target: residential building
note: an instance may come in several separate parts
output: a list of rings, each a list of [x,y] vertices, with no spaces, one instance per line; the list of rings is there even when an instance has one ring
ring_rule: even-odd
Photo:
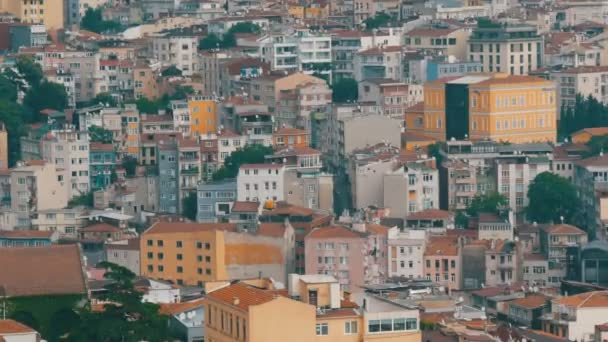
[[[291,226],[260,226],[258,230],[253,232],[239,232],[235,223],[216,223],[157,222],[142,234],[140,248],[141,272],[143,276],[170,281],[180,285],[201,286],[206,281],[229,280],[259,277],[271,277],[279,281],[285,281],[288,271],[292,269],[293,233]]]
[[[509,303],[509,313],[508,317],[519,325],[531,328],[532,329],[540,329],[542,324],[541,318],[548,311],[549,303],[548,298],[540,294],[531,294],[526,297],[517,299]]]
[[[592,291],[571,296],[567,296],[551,300],[551,311],[542,317],[542,331],[547,334],[569,340],[586,341],[594,341],[595,326],[601,324],[605,323],[605,313],[608,308],[608,291]]]
[[[504,217],[507,215],[497,215],[493,213],[478,213],[478,238],[481,240],[504,240],[511,241],[514,239],[513,226],[509,217]]]
[[[190,134],[195,138],[209,134],[216,133],[218,129],[219,125],[217,103],[215,100],[205,98],[205,97],[195,96],[188,99],[188,108],[190,115]]]
[[[438,56],[453,56],[460,60],[467,60],[467,54],[466,43],[471,34],[470,31],[462,27],[421,27],[405,32],[404,47],[411,49],[415,49],[418,51],[427,51],[429,55]]]
[[[381,113],[393,118],[402,118],[405,113],[406,108],[408,108],[423,100],[423,87],[419,84],[410,84],[403,82],[399,82],[389,79],[368,79],[360,82],[359,85],[358,98],[360,102],[375,102],[381,109]]]
[[[462,210],[466,209],[477,194],[479,190],[477,183],[477,168],[473,165],[460,160],[450,160],[443,161],[440,169],[441,185],[447,187],[441,192],[440,205],[442,208],[446,208],[450,210]]]
[[[587,243],[588,237],[586,232],[574,226],[566,224],[556,224],[544,227],[540,231],[540,250],[546,257],[548,261],[549,277],[549,286],[557,286],[566,275],[566,271],[568,260],[567,255],[569,247],[583,245]]]
[[[178,303],[161,304],[160,313],[166,315],[170,315],[169,328],[176,333],[180,340],[188,342],[195,342],[204,341],[205,333],[204,334],[205,314],[205,309],[203,305],[203,299],[197,299]]]
[[[429,208],[409,214],[405,219],[404,229],[423,230],[430,234],[445,235],[449,230],[454,229],[454,214],[451,212],[434,208]]]
[[[526,75],[530,72],[542,67],[544,59],[544,48],[543,38],[539,36],[535,27],[524,25],[512,25],[490,24],[485,26],[479,25],[474,29],[468,41],[468,60],[482,63],[482,72],[503,72],[512,75]]]
[[[127,239],[115,241],[109,241],[104,245],[105,251],[105,260],[114,264],[119,265],[128,269],[138,276],[141,272],[140,255],[140,238],[130,238],[132,239]]]
[[[14,320],[10,319],[4,319],[0,321],[0,338],[2,338],[8,342],[18,341],[23,342],[38,342],[41,338],[40,334],[35,330],[26,325]]]
[[[457,60],[454,56],[448,56],[443,59],[433,59],[426,61],[425,77],[415,77],[422,82],[432,81],[443,78],[457,76],[463,76],[467,74],[482,72],[482,63],[477,61],[469,61],[465,59],[461,60]]]
[[[268,202],[272,203],[278,201],[283,201],[285,198],[284,186],[285,174],[285,165],[275,164],[242,164],[237,177],[237,199],[240,201],[255,201]]]
[[[107,144],[92,142],[89,147],[89,163],[90,185],[91,190],[104,189],[108,187],[112,182],[112,173],[115,172],[116,166],[116,153],[114,152],[114,148],[112,144]]]
[[[273,147],[280,149],[287,147],[309,147],[309,133],[305,130],[294,128],[281,128],[273,133]]]
[[[586,283],[602,286],[608,285],[608,281],[606,274],[603,270],[606,268],[608,259],[608,247],[606,241],[600,240],[595,240],[580,247],[580,253],[578,256],[579,265],[575,265],[573,269],[580,269],[580,280]]]
[[[390,208],[390,217],[404,218],[415,212],[433,208],[439,209],[439,175],[438,170],[424,161],[407,162],[398,168],[384,174],[383,187],[384,199],[383,203],[385,207]]]
[[[162,65],[167,66],[173,65],[182,71],[182,75],[187,76],[191,76],[198,71],[197,49],[199,40],[203,33],[196,32],[191,29],[186,30],[182,29],[176,29],[157,34],[149,39],[151,45],[150,48],[152,54]]]
[[[191,193],[195,193],[199,182],[201,178],[201,159],[200,146],[196,140],[189,138],[178,139],[177,146],[177,156],[178,166],[177,170],[178,194],[178,204],[179,212],[181,212],[183,207],[183,200]]]
[[[44,162],[32,162],[28,164],[16,167],[11,170],[11,210],[17,215],[17,226],[28,227],[31,223],[31,218],[34,213],[42,210],[55,209],[60,209],[67,206],[68,198],[68,194],[65,184],[67,180],[63,179],[63,175],[57,169],[55,164]]]
[[[315,77],[302,72],[297,72],[286,75],[283,72],[266,75],[262,75],[251,79],[249,91],[250,96],[253,101],[261,102],[267,106],[267,111],[271,113],[275,113],[277,109],[275,107],[282,91],[286,91],[297,88],[298,85],[311,83],[316,84],[327,84],[324,79]],[[245,101],[245,103],[252,101]]]
[[[555,81],[557,93],[557,103],[564,108],[564,106],[573,108],[575,104],[576,96],[579,95],[585,98],[590,96],[594,98],[599,102],[604,104],[608,103],[608,66],[577,66],[579,67],[569,68],[551,73],[551,79]]]
[[[174,214],[179,213],[178,209],[179,207],[179,190],[178,183],[180,180],[178,173],[179,164],[178,163],[179,158],[177,144],[175,140],[168,140],[159,142],[158,151],[159,159],[158,163],[159,175],[159,208],[160,212]]]
[[[20,19],[20,22],[36,24],[43,24],[47,30],[63,29],[65,22],[65,16],[67,3],[62,0],[54,0],[46,1],[40,0],[38,1],[25,2],[7,1],[0,2],[0,12],[8,12]]]
[[[68,129],[64,130],[51,131],[41,143],[41,150],[43,159],[50,163],[53,163],[57,168],[62,171],[65,181],[66,190],[70,199],[86,193],[90,190],[89,161],[89,142],[87,133]]]
[[[435,237],[430,237],[427,241],[426,248],[424,254],[424,266],[423,271],[427,280],[432,281],[453,290],[458,290],[462,288],[462,275],[461,271],[462,265],[462,242],[452,237],[446,237],[439,236]]]
[[[388,254],[387,258],[389,263],[388,272],[388,278],[399,277],[414,279],[421,279],[425,276],[423,263],[424,261],[424,252],[426,248],[426,242],[427,232],[424,230],[417,230],[409,229],[401,231],[396,227],[389,229],[388,238]]]
[[[133,67],[133,77],[134,93],[133,95],[135,99],[145,98],[150,99],[154,99],[160,97],[159,86],[159,81],[157,77],[160,67],[160,63],[157,62],[153,63],[149,63],[137,62]]]
[[[355,80],[359,82],[369,79],[389,79],[397,81],[401,81],[404,79],[403,74],[403,68],[402,53],[403,47],[399,45],[388,46],[374,47],[356,52],[353,62],[353,66],[354,70],[353,75]]]
[[[530,286],[534,286],[545,287],[549,284],[549,267],[548,258],[541,253],[531,253],[523,255],[523,261],[522,265],[523,271],[523,281]]]
[[[578,194],[581,202],[581,210],[586,229],[590,238],[596,237],[601,238],[606,235],[606,230],[608,226],[602,219],[603,215],[603,208],[599,205],[604,203],[602,194],[606,188],[608,181],[608,156],[602,153],[598,156],[592,157],[580,160],[574,163],[574,183],[578,190]]]
[[[57,232],[60,238],[76,238],[77,230],[85,225],[86,220],[83,217],[83,210],[76,208],[72,209],[64,208],[55,209],[39,210],[32,216],[31,221],[32,228],[41,231]]]
[[[47,247],[56,241],[57,237],[56,233],[49,231],[17,230],[9,231],[10,230],[0,230],[0,248],[27,247]]]
[[[231,214],[231,209],[234,203],[237,199],[237,182],[233,179],[227,179],[218,181],[206,182],[199,184],[197,188],[197,222],[217,222]]]
[[[521,250],[517,242],[505,240],[491,240],[485,253],[485,285],[491,287],[509,285],[509,284],[521,282],[523,277],[521,265],[522,263],[522,257]]]

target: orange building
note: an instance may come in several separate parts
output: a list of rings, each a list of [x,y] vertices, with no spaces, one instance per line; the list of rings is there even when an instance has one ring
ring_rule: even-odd
[[[457,139],[488,140],[515,143],[544,142],[556,142],[557,114],[555,86],[553,82],[537,77],[496,73],[489,73],[444,78],[426,83],[424,87],[424,130],[426,134],[442,141],[453,138]]]
[[[195,137],[217,133],[218,128],[218,124],[217,101],[205,97],[195,96],[188,99],[188,106],[190,117],[191,134]]]
[[[282,128],[273,133],[273,145],[275,148],[292,147],[309,147],[308,132],[301,129],[291,128]]]
[[[423,101],[405,109],[404,126],[407,132],[414,131],[425,131],[424,121],[424,117],[425,105]]]
[[[585,128],[576,132],[572,133],[571,137],[572,139],[572,143],[577,144],[585,144],[589,142],[594,136],[599,136],[608,135],[608,127],[595,127],[591,128]]]
[[[237,231],[237,224],[194,223],[173,222],[158,222],[143,233],[140,240],[141,275],[152,278],[166,280],[182,285],[203,286],[205,282],[223,280],[243,279],[264,276],[281,281],[285,281],[287,272],[293,268],[293,228],[279,224],[260,224],[257,233],[244,233]]]
[[[423,272],[427,279],[443,286],[448,287],[453,290],[459,290],[462,285],[461,277],[462,273],[462,251],[459,240],[453,237],[433,236],[427,242],[424,254],[424,267]]]

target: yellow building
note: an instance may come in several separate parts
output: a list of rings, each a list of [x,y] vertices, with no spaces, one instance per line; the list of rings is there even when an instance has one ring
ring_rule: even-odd
[[[47,30],[50,30],[63,28],[64,24],[64,19],[65,8],[67,1],[61,0],[0,0],[0,13],[7,12],[19,18],[23,23],[44,24]]]
[[[239,341],[260,342],[307,341],[318,342],[364,342],[368,341],[381,342],[401,341],[406,342],[421,342],[418,309],[407,309],[394,303],[387,299],[370,296],[365,296],[366,308],[361,308],[351,301],[348,294],[340,292],[340,285],[334,277],[326,275],[297,275],[293,274],[289,276],[288,290],[278,290],[260,283],[255,284],[248,280],[208,291],[205,303],[206,309],[205,332],[207,341],[235,342]]]
[[[141,274],[147,277],[166,280],[185,285],[204,286],[205,282],[252,278],[261,276],[270,277],[279,281],[285,281],[287,264],[290,260],[289,244],[292,240],[293,228],[279,224],[261,224],[257,234],[238,232],[235,224],[167,222],[158,222],[142,234],[140,245]]]
[[[553,82],[538,77],[493,73],[444,78],[426,83],[424,89],[425,102],[424,107],[424,133],[442,141],[453,138],[457,139],[488,140],[515,143],[538,142],[556,142],[557,112],[555,87]]]
[[[195,137],[204,135],[217,133],[218,128],[218,124],[217,101],[205,97],[195,96],[188,99],[188,106],[190,115],[191,129],[191,134]]]
[[[469,135],[472,140],[490,139],[496,141],[515,143],[546,142],[555,142],[557,133],[557,117],[556,90],[553,82],[537,77],[517,75],[497,74],[492,78],[470,85],[469,90]]]

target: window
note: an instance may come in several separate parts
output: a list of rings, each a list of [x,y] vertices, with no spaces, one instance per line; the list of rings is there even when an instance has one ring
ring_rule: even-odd
[[[316,335],[319,336],[327,336],[328,334],[328,324],[326,323],[317,323],[316,326]]]
[[[418,329],[417,324],[417,319],[415,318],[410,318],[406,319],[406,330],[416,330]]]
[[[181,254],[177,254],[177,260],[183,260],[183,255]]]
[[[147,246],[153,246],[153,240],[147,240]]]
[[[182,241],[176,241],[176,247],[178,248],[182,248],[183,244]]]
[[[398,318],[400,319],[394,319],[393,324],[393,330],[396,331],[402,331],[406,330],[406,319],[402,318]]]
[[[358,332],[357,321],[347,321],[349,322],[345,322],[345,334],[349,335],[350,334],[357,334]]]
[[[181,266],[177,266],[177,273],[183,273],[183,267]]]

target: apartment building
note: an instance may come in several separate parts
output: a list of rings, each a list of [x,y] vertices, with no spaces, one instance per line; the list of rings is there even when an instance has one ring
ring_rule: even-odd
[[[512,241],[514,238],[513,225],[510,221],[510,217],[505,217],[508,215],[499,215],[492,213],[478,213],[478,238],[481,240],[499,240]]]
[[[427,280],[432,281],[453,290],[458,290],[462,288],[462,250],[461,241],[451,237],[435,236],[437,237],[431,237],[427,240],[426,247],[424,254],[424,266],[423,271]]]
[[[32,161],[26,164],[19,165],[11,170],[11,210],[17,217],[17,226],[25,227],[29,227],[31,223],[31,218],[33,214],[39,211],[53,209],[60,209],[66,207],[69,196],[66,185],[67,181],[62,172],[58,171],[55,164],[44,161]]]
[[[281,92],[279,96],[279,101],[275,118],[276,123],[278,127],[298,127],[310,131],[311,127],[311,120],[313,116],[319,113],[324,113],[329,110],[332,99],[332,91],[327,83],[305,83],[297,85],[294,89],[289,89]]]
[[[404,35],[404,46],[409,49],[414,49],[418,51],[425,51],[429,54],[435,56],[453,56],[460,60],[467,60],[467,54],[466,43],[470,35],[470,31],[462,27],[455,27],[451,28],[441,27],[422,27],[407,31]]]
[[[273,147],[280,149],[287,147],[309,147],[309,133],[305,130],[294,128],[289,128],[285,127],[277,130],[273,133]]]
[[[422,101],[423,101],[423,89],[422,85],[416,84],[410,84],[403,82],[398,82],[388,79],[371,79],[359,82],[358,100],[361,102],[375,102],[377,106],[381,108],[381,113],[393,118],[403,118],[406,109]]]
[[[513,156],[515,157],[501,159],[497,161],[496,167],[497,191],[506,197],[509,205],[516,215],[521,214],[526,206],[530,203],[527,194],[529,186],[537,175],[543,172],[550,172],[551,166],[549,158],[545,156],[532,157],[524,156]]]
[[[586,232],[574,226],[566,224],[556,224],[541,228],[539,237],[540,245],[540,251],[547,257],[550,276],[548,286],[558,286],[566,275],[567,261],[568,263],[567,253],[568,247],[582,245],[586,244],[588,240],[588,236]]]
[[[583,159],[574,163],[574,183],[577,188],[581,204],[581,209],[585,225],[588,233],[590,237],[601,237],[606,236],[606,232],[607,226],[601,218],[601,210],[598,211],[603,200],[601,194],[607,189],[608,181],[608,156],[601,153],[599,156]]]
[[[82,218],[84,213],[81,209],[74,209],[63,208],[59,209],[38,210],[31,218],[31,225],[35,230],[44,231],[57,232],[58,237],[76,238],[78,229],[82,228],[86,223],[86,219]]]
[[[261,103],[267,106],[267,111],[274,114],[277,110],[276,106],[280,97],[281,92],[295,89],[299,84],[327,84],[324,79],[315,77],[302,72],[296,72],[288,75],[280,73],[265,75],[251,79],[249,91],[250,96],[253,101],[239,101],[243,104],[252,103],[256,101]]]
[[[359,82],[369,79],[389,79],[397,81],[402,81],[404,77],[402,55],[403,46],[399,45],[386,46],[374,47],[364,50],[358,51],[355,55],[353,62],[354,73],[353,74],[355,80]]]
[[[182,138],[177,140],[177,159],[178,163],[177,174],[177,178],[179,194],[178,195],[179,203],[178,207],[180,213],[183,207],[183,200],[190,194],[196,192],[197,187],[202,175],[201,170],[201,155],[200,146],[196,140],[188,138]]]
[[[90,166],[89,159],[89,147],[88,134],[85,132],[80,132],[69,129],[63,130],[51,131],[41,143],[41,150],[43,159],[50,163],[53,163],[63,174],[65,181],[66,191],[70,199],[86,193],[90,190],[90,179],[89,170]]]
[[[525,75],[543,66],[544,56],[544,45],[543,38],[539,36],[535,27],[523,25],[508,25],[490,24],[492,25],[480,26],[474,29],[468,41],[468,60],[482,63],[482,72],[503,72],[512,75]],[[465,54],[462,59],[467,59]]]
[[[551,302],[551,311],[541,317],[542,323],[542,331],[552,336],[563,339],[589,342],[594,341],[595,326],[605,323],[605,315],[608,314],[608,291],[592,291],[579,294],[553,299]]]
[[[575,103],[576,95],[580,95],[585,98],[591,96],[601,103],[608,103],[608,66],[580,66],[550,73],[550,78],[555,81],[557,93],[557,102],[560,106],[573,107]]]
[[[446,186],[447,192],[445,189],[441,192],[440,205],[442,208],[446,208],[450,210],[463,210],[467,208],[480,189],[478,189],[477,182],[477,166],[458,160],[447,160],[442,163],[440,172],[441,182],[441,186]]]
[[[354,79],[354,59],[357,52],[382,45],[387,46],[394,46],[400,44],[400,34],[391,28],[387,31],[378,31],[374,33],[355,30],[334,30],[330,32],[332,40],[332,57],[333,73],[332,78],[334,82],[344,78],[349,78]]]
[[[197,222],[216,222],[220,219],[229,215],[232,207],[237,198],[237,185],[235,179],[228,179],[219,181],[205,182],[198,185],[197,190]]]
[[[60,84],[64,87],[67,97],[67,103],[69,108],[74,108],[76,105],[76,99],[75,78],[70,72],[66,72],[62,70],[50,70],[44,73],[46,78],[49,82]]]
[[[53,30],[63,28],[67,18],[63,17],[67,11],[67,2],[63,0],[49,0],[15,1],[7,0],[0,2],[0,12],[7,12],[20,19],[20,21],[24,23],[43,24],[47,30]]]
[[[243,164],[240,168],[237,177],[237,199],[240,201],[260,201],[264,202],[269,201],[270,203],[284,200],[285,193],[284,192],[285,166],[278,164]]]
[[[415,212],[432,208],[439,209],[439,174],[437,169],[422,161],[420,162],[410,162],[392,171],[385,173],[383,181],[384,207],[390,208],[390,217],[404,218]]]
[[[150,38],[150,50],[153,56],[163,65],[168,66],[173,65],[182,71],[182,75],[187,76],[191,76],[198,71],[198,65],[197,52],[200,34],[191,30],[176,29],[163,33],[158,34]]]
[[[157,76],[160,68],[160,63],[157,62],[151,63],[137,61],[133,67],[134,98],[137,99],[143,98],[152,99],[158,98],[160,96]]]
[[[159,159],[158,163],[159,175],[159,208],[160,212],[173,214],[178,213],[179,203],[179,190],[178,183],[180,179],[178,175],[179,161],[179,157],[177,143],[175,140],[159,141],[158,148],[158,153]]]
[[[141,274],[146,277],[171,281],[177,284],[203,287],[204,282],[265,277],[271,277],[279,281],[286,281],[287,273],[293,268],[293,246],[292,242],[293,228],[281,225],[265,228],[261,226],[256,233],[239,232],[236,224],[167,222],[157,222],[141,235],[140,253],[141,265]]]
[[[424,230],[412,230],[410,229],[401,231],[396,227],[392,227],[388,233],[388,253],[387,257],[389,265],[388,268],[388,277],[400,277],[412,279],[421,279],[425,276],[423,263],[424,257],[424,252],[426,248],[426,242],[427,232]]]
[[[502,240],[491,240],[485,254],[485,285],[489,287],[500,286],[506,286],[523,280],[522,263],[522,255],[517,242]]]

